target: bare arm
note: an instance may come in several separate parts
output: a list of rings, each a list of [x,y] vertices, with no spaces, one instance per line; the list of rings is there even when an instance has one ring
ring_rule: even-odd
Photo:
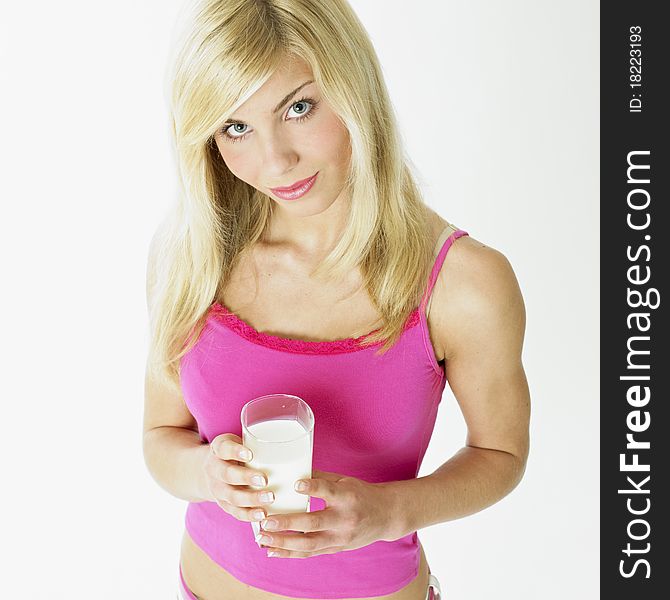
[[[209,445],[202,442],[198,432],[187,425],[159,425],[151,428],[148,424],[156,417],[156,413],[152,411],[152,395],[150,378],[147,378],[147,391],[145,395],[145,427],[150,427],[144,430],[143,439],[143,450],[145,463],[154,480],[169,493],[178,498],[193,502],[211,500],[205,483],[203,465],[206,458],[210,451]],[[178,423],[180,419],[175,411],[173,422]]]
[[[454,244],[454,255],[442,271],[444,291],[433,305],[440,328],[440,337],[445,340],[446,376],[464,416],[468,430],[466,445],[432,474],[416,479],[382,484],[389,492],[395,516],[393,520],[397,528],[393,538],[401,537],[421,528],[473,514],[499,501],[517,486],[524,474],[529,448],[530,395],[521,359],[525,322],[525,310],[521,293],[511,266],[502,254],[473,240],[468,240],[467,244]]]
[[[199,436],[197,423],[186,406],[182,395],[164,387],[152,377],[147,361],[145,380],[143,438],[143,451],[145,462],[150,473],[156,482],[171,495],[185,500],[197,502],[207,499],[207,490],[204,479],[202,465],[210,446],[202,443]],[[155,246],[153,239],[149,251],[146,276],[146,293],[148,306],[154,277]]]
[[[151,430],[144,435],[143,446],[145,462],[153,478],[159,485],[173,496],[192,502],[212,501],[204,486],[204,478],[199,476],[203,471],[203,466],[206,456],[210,452],[208,444],[204,444],[200,441],[198,433],[182,428],[165,426]]]

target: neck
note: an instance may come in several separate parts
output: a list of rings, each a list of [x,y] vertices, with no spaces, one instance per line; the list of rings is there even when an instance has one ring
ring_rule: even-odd
[[[270,246],[287,249],[300,256],[313,258],[318,261],[330,252],[340,238],[344,229],[349,212],[349,206],[347,200],[342,193],[327,209],[317,214],[304,216],[294,214],[285,208],[275,207],[272,214],[269,227],[263,241]]]

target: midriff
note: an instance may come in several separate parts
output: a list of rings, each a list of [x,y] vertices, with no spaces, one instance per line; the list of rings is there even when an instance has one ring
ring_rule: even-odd
[[[286,596],[272,593],[249,585],[239,581],[215,562],[196,544],[185,529],[183,536],[181,548],[181,566],[183,578],[192,592],[200,600],[294,600],[295,597]],[[403,588],[391,594],[369,597],[370,600],[425,600],[429,579],[429,568],[423,548],[420,543],[420,563],[418,576]],[[275,560],[305,560],[303,559],[286,559]],[[341,599],[343,600],[362,600],[360,599]],[[308,600],[323,600],[317,598]]]

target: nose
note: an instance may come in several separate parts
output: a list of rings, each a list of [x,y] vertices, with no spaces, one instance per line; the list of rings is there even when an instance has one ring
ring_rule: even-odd
[[[271,185],[287,185],[292,182],[287,181],[288,175],[295,168],[299,161],[299,155],[288,141],[274,137],[265,142],[263,153],[263,171],[268,181]]]

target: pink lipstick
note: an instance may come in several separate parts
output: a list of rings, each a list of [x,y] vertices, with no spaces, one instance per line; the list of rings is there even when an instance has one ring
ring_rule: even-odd
[[[270,188],[273,194],[283,199],[292,200],[302,197],[311,189],[317,177],[318,172],[311,177],[297,182],[296,182],[290,186],[284,187]]]

